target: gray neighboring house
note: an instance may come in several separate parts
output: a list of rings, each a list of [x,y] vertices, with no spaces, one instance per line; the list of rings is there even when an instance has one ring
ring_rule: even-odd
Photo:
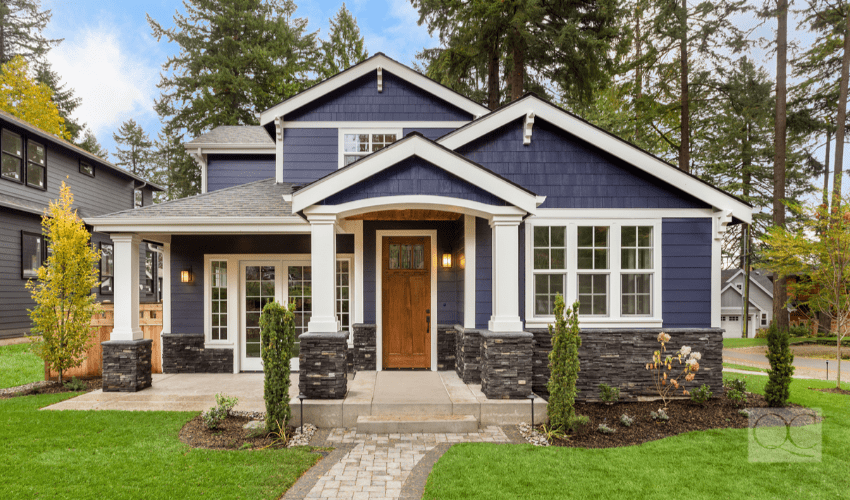
[[[743,291],[745,280],[743,269],[722,270],[721,303],[721,328],[725,329],[724,338],[741,338],[743,326]],[[747,338],[753,338],[759,329],[768,327],[772,321],[773,299],[772,290],[773,284],[767,271],[761,270],[752,270],[750,273],[749,304],[748,312],[749,316]]]
[[[47,257],[47,246],[41,231],[41,217],[51,200],[57,199],[63,180],[71,189],[78,215],[85,218],[137,207],[152,205],[153,192],[162,189],[70,143],[0,111],[0,148],[2,159],[0,174],[0,339],[27,335],[31,326],[28,311],[34,304],[24,284],[36,276],[37,269]],[[140,246],[140,301],[155,302],[160,299],[159,268],[161,247],[144,242]],[[112,302],[114,265],[112,240],[104,233],[92,233],[92,243],[104,253],[100,268],[102,285],[94,290],[99,301]]]

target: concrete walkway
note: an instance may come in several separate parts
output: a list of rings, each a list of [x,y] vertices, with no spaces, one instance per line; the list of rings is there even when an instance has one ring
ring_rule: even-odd
[[[837,376],[837,361],[829,360],[829,373],[827,374],[826,366],[827,366],[826,360],[800,357],[795,357],[793,364],[795,368],[795,373],[794,377],[803,379],[836,380]],[[758,352],[749,352],[743,349],[723,349],[723,362],[768,369],[770,365],[765,354]],[[842,360],[842,366],[841,375],[842,380],[850,380],[850,361],[846,360]]]

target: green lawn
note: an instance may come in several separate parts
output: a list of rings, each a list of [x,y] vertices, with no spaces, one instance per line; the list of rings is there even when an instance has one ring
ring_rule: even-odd
[[[30,352],[30,343],[0,346],[0,389],[17,386],[44,379],[44,363],[36,356]]]
[[[741,370],[766,373],[767,369],[749,366],[736,364],[732,363],[727,363],[723,362],[723,367]]]
[[[3,445],[0,461],[0,499],[46,498],[101,499],[126,498],[130,499],[231,498],[278,498],[319,458],[305,449],[250,451],[218,451],[191,449],[176,439],[180,428],[198,413],[175,412],[64,411],[38,411],[42,407],[75,395],[67,394],[30,396],[0,400],[0,441]]]
[[[724,348],[738,348],[758,346],[767,346],[767,338],[723,338],[723,344]],[[809,342],[815,340],[813,337],[793,337],[789,340],[791,344],[805,342]],[[816,340],[828,341],[835,345],[837,338],[835,337],[821,337]]]
[[[788,499],[792,498],[833,499],[850,498],[850,396],[812,391],[807,387],[834,387],[835,383],[795,379],[792,386],[792,401],[820,410],[824,413],[822,459],[821,463],[752,463],[748,461],[747,429],[729,429],[688,433],[636,446],[612,449],[539,448],[528,445],[461,444],[452,447],[436,464],[426,484],[425,499],[557,498],[666,499]],[[767,379],[764,375],[735,375],[746,379],[750,390],[761,392]]]

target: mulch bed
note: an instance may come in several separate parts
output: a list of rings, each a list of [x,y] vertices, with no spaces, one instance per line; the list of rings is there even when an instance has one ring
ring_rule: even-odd
[[[831,388],[825,389],[811,388],[811,390],[812,390],[820,392],[837,394],[850,395],[850,390],[841,389],[837,388]]]
[[[739,407],[725,397],[714,397],[703,406],[693,403],[689,400],[673,400],[667,405],[668,422],[654,421],[649,413],[662,407],[662,401],[642,402],[621,402],[608,405],[601,403],[576,403],[576,414],[588,416],[591,422],[577,433],[568,436],[566,440],[554,438],[550,445],[557,446],[594,448],[604,448],[636,445],[691,431],[731,428],[748,428],[748,418],[738,412],[743,408],[764,408],[769,406],[762,395],[747,393],[748,402]],[[635,420],[629,428],[620,424],[619,419],[624,412]],[[598,426],[603,423],[617,432],[607,435],[598,432]],[[796,409],[808,413],[808,409],[798,405],[790,405],[788,409]]]
[[[242,449],[246,442],[252,450],[272,445],[272,448],[283,448],[285,443],[275,444],[275,437],[264,434],[258,437],[248,437],[249,430],[243,429],[243,426],[254,419],[246,416],[238,416],[230,415],[214,430],[208,429],[199,415],[184,425],[179,434],[179,439],[184,443],[195,448],[216,449]],[[290,426],[286,435],[290,436],[294,435],[295,428]]]
[[[0,394],[0,399],[6,399],[14,397],[31,395],[36,394],[50,394],[72,392],[90,392],[95,390],[102,389],[102,377],[81,380],[86,383],[86,387],[82,391],[69,389],[55,381],[41,381],[7,389],[4,389],[2,394]]]

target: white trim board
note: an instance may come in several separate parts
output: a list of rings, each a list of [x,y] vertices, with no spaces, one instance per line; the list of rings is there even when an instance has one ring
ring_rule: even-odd
[[[457,129],[470,123],[470,121],[292,121],[283,123],[283,129],[324,129],[347,128],[386,128],[409,129],[444,129],[448,128]]]
[[[478,120],[441,138],[436,142],[450,149],[454,150],[500,127],[526,116],[532,111],[537,119],[542,119],[632,165],[662,181],[690,194],[714,207],[730,212],[735,217],[748,224],[752,222],[752,208],[743,202],[683,172],[629,143],[605,132],[532,95],[527,96],[485,116]]]
[[[300,217],[294,215],[283,217],[136,217],[131,218],[109,217],[94,217],[85,219],[85,223],[95,227],[94,231],[107,233],[114,232],[157,233],[170,234],[207,234],[211,233],[228,234],[243,234],[248,233],[265,234],[288,233],[310,233],[309,223]]]
[[[437,338],[438,334],[436,326],[438,325],[437,278],[438,267],[437,242],[437,230],[376,230],[376,244],[375,257],[376,261],[375,274],[376,284],[375,289],[376,299],[375,303],[376,333],[376,371],[383,371],[382,318],[382,255],[383,248],[382,238],[386,236],[427,236],[431,238],[431,340],[431,371],[437,371]]]
[[[427,195],[404,195],[386,197],[368,198],[338,205],[313,205],[304,209],[305,215],[317,215],[321,214],[336,215],[340,218],[377,211],[412,209],[439,209],[445,211],[460,213],[489,219],[497,215],[525,215],[524,210],[510,206],[494,206],[462,199],[441,196]]]
[[[259,124],[264,125],[273,122],[276,117],[281,117],[298,109],[328,94],[361,77],[375,72],[376,80],[378,68],[395,76],[469,113],[474,117],[481,116],[489,112],[489,109],[445,87],[379,52],[366,60],[294,96],[264,111],[259,114]]]

